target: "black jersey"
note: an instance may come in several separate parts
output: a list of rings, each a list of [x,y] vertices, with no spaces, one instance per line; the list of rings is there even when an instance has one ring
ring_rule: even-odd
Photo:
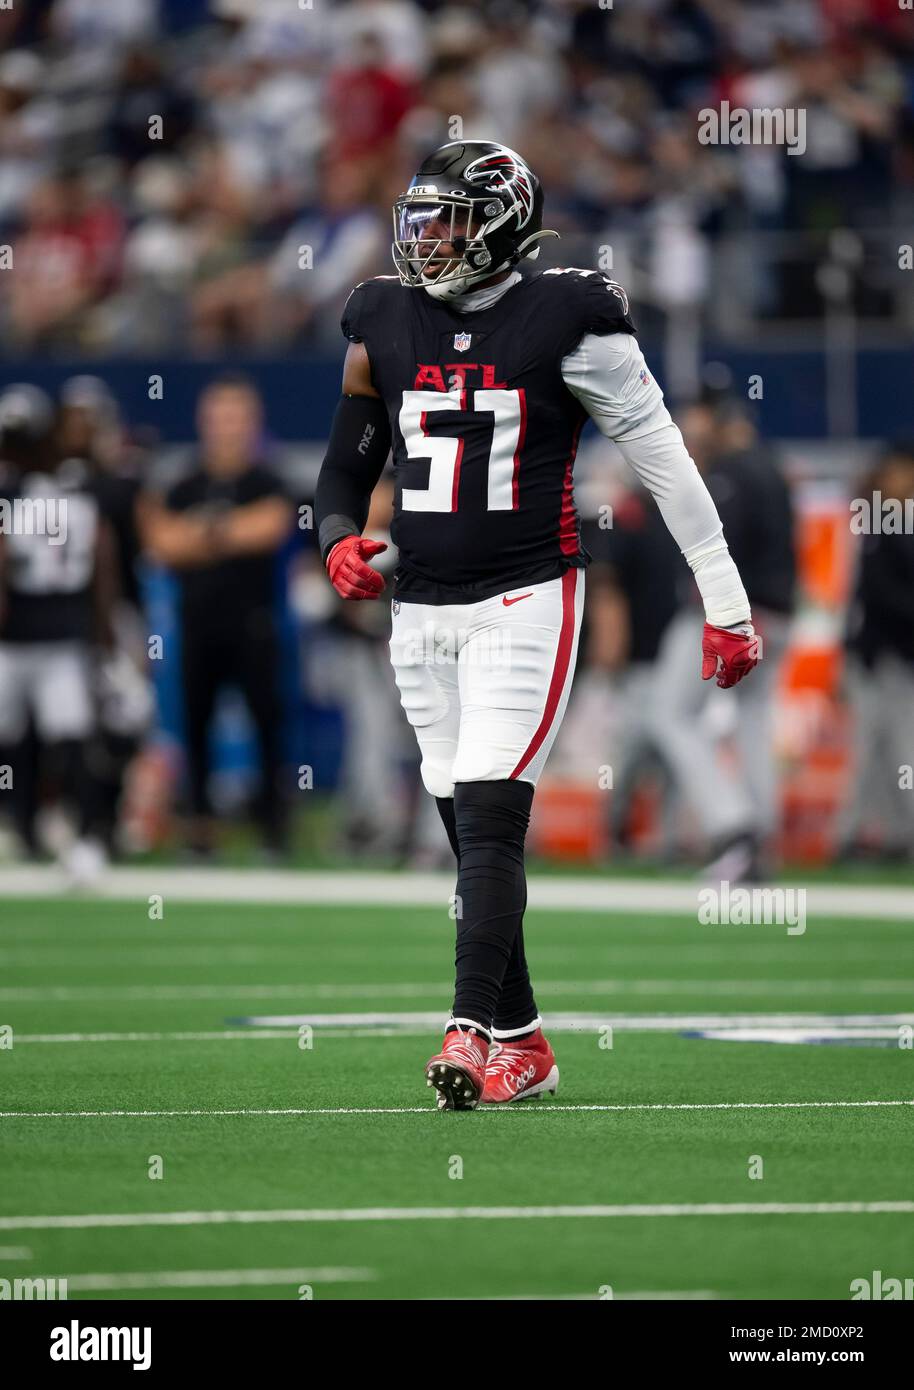
[[[358,285],[348,300],[341,325],[346,338],[366,345],[374,385],[385,402],[390,420],[395,477],[393,540],[399,552],[394,595],[405,600],[435,603],[472,602],[520,585],[546,581],[587,563],[573,493],[573,466],[585,412],[562,380],[561,363],[586,334],[634,333],[624,290],[598,272],[570,268],[526,275],[489,308],[463,313],[417,289],[402,287],[396,277],[380,277]]]
[[[2,527],[4,598],[0,620],[0,640],[17,643],[88,641],[92,635],[94,623],[93,589],[99,530],[99,506],[84,469],[62,467],[57,473],[36,471],[9,478],[0,488],[0,503],[6,524]]]

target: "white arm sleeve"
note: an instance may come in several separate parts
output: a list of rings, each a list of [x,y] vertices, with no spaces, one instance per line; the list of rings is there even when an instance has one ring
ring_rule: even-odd
[[[751,607],[724,538],[721,522],[714,503],[666,407],[661,390],[648,372],[636,338],[622,333],[602,336],[586,335],[576,349],[562,360],[563,380],[605,436],[614,441],[633,470],[655,499],[668,528],[694,573],[709,624],[725,627],[749,620]]]

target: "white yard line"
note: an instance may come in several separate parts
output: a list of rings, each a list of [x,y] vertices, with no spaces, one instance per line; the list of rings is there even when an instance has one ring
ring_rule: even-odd
[[[774,1032],[782,1034],[785,1041],[809,1032],[852,1038],[894,1038],[899,1027],[914,1025],[914,1013],[845,1015],[839,1014],[657,1014],[633,1015],[550,1012],[547,1020],[550,1033],[595,1031],[609,1026],[618,1031],[669,1032],[707,1030],[734,1040],[750,1040],[753,1033],[765,1041]],[[444,1011],[416,1013],[279,1015],[239,1020],[245,1027],[218,1030],[149,1030],[14,1034],[14,1044],[70,1044],[140,1042],[208,1042],[298,1039],[300,1027],[307,1024],[319,1030],[321,1037],[418,1036],[440,1029],[444,1020]]]
[[[186,952],[167,942],[137,952],[123,928],[110,925],[99,937],[93,922],[90,941],[81,927],[80,946],[63,949],[60,929],[44,934],[29,934],[22,923],[10,923],[8,904],[0,909],[2,917],[1,942],[25,944],[0,946],[0,967],[46,973],[49,967],[82,970],[89,964],[109,965],[116,945],[119,965],[170,972],[175,964],[212,967],[214,948],[218,947],[220,966],[256,967],[258,973],[278,968],[293,975],[312,951],[319,947],[321,965],[344,976],[352,967],[353,947],[345,945],[346,930],[341,928],[337,941],[317,940],[316,923],[306,920],[270,924],[269,940],[257,945],[264,933],[248,932],[251,945],[236,953],[227,943],[223,929],[185,919],[180,926],[182,938],[194,938],[200,945]],[[694,936],[680,931],[675,944],[678,961],[694,969],[734,965],[770,973],[772,967],[789,966],[788,977],[797,964],[796,946],[788,939],[783,947],[743,939],[737,948],[709,947],[698,944]],[[605,973],[629,966],[641,970],[656,958],[657,946],[652,931],[640,926],[634,946],[620,944],[617,933],[607,937],[603,922],[585,915],[576,920],[588,930],[578,946]],[[405,932],[397,941],[396,958],[406,966],[404,975],[416,974],[414,967],[441,967],[443,942],[446,947],[454,931],[450,918],[442,925],[431,921],[421,925],[422,944]],[[873,947],[862,932],[855,947],[847,933],[840,940],[841,968],[853,967],[865,975],[873,966]],[[569,958],[568,946],[542,942],[537,943],[537,968],[555,972],[555,978],[562,983]],[[836,942],[832,936],[807,941],[803,949],[807,964],[827,970],[835,959]],[[407,991],[427,988],[427,978],[401,987]],[[293,940],[277,943],[274,928]],[[378,956],[383,956],[386,944],[379,944]],[[881,924],[893,930],[897,923]],[[845,934],[854,929],[844,923]]]
[[[215,1042],[249,1040],[297,1039],[299,1035],[295,1030],[284,1029],[244,1029],[236,1031],[136,1032],[67,1033],[55,1034],[14,1034],[14,1045],[31,1044],[66,1044],[176,1041],[177,1042]],[[348,1030],[339,1030],[338,1036],[349,1036]]]
[[[138,970],[147,968],[172,970],[176,967],[212,967],[214,950],[218,950],[220,966],[238,968],[301,965],[302,952],[292,947],[277,951],[252,945],[241,950],[228,947],[214,938],[208,945],[186,948],[165,944],[154,950],[133,950],[123,934],[100,946],[89,944],[74,950],[59,950],[61,937],[57,936],[54,942],[0,950],[0,968],[46,972],[50,968],[63,969],[84,968],[91,963],[110,964],[113,950],[117,950],[117,960],[120,967]]]
[[[405,1107],[287,1107],[263,1108],[140,1110],[0,1111],[0,1119],[182,1118],[347,1116],[358,1115],[413,1115],[440,1116],[434,1105]],[[571,1112],[712,1111],[799,1109],[842,1109],[914,1107],[913,1099],[875,1099],[871,1100],[829,1100],[761,1102],[641,1103],[598,1104],[564,1104],[556,1102],[541,1104],[483,1106],[475,1113],[479,1115],[533,1113],[541,1116]]]
[[[368,873],[332,871],[197,869],[156,866],[110,868],[94,894],[98,899],[138,901],[157,893],[172,901],[220,902],[313,905],[423,906],[446,909],[455,884],[453,873]],[[566,911],[697,914],[700,880],[669,880],[534,876],[529,887],[529,908]],[[806,887],[807,917],[825,916],[914,921],[914,889],[854,884],[811,884]],[[50,866],[37,873],[33,867],[13,866],[0,871],[0,897],[46,898],[71,893],[62,874]],[[794,890],[803,884],[788,884]]]
[[[300,983],[157,985],[9,986],[0,988],[0,1002],[14,1003],[215,1000],[275,1000],[407,998],[430,999],[447,996],[453,988],[444,983],[317,983],[304,981]],[[810,997],[846,992],[858,996],[868,994],[874,996],[914,991],[914,981],[901,977],[890,979],[769,979],[749,978],[732,980],[631,978],[543,981],[537,983],[537,993],[546,996],[677,995],[757,996],[776,995]],[[214,945],[213,966],[218,966],[218,947]]]
[[[5,987],[0,990],[0,1002],[30,1003],[53,1002],[113,1002],[201,1000],[252,999],[300,999],[309,994],[315,994],[319,997],[337,997],[338,986],[332,986],[333,993],[328,996],[321,985],[279,983],[251,985],[227,983],[223,985],[108,985],[29,987]],[[218,946],[214,945],[211,966],[218,965]],[[391,989],[395,997],[397,988],[395,984]]]
[[[98,1273],[67,1276],[68,1291],[84,1292],[176,1288],[219,1288],[313,1284],[330,1284],[373,1281],[377,1278],[376,1272],[370,1269],[339,1267],[313,1267],[315,1268],[266,1269],[188,1270],[145,1273]]]
[[[893,1201],[848,1201],[813,1203],[722,1203],[514,1206],[387,1207],[366,1208],[108,1213],[0,1218],[0,1230],[102,1229],[107,1228],[244,1224],[289,1224],[464,1220],[512,1220],[752,1216],[914,1214],[914,1200]]]
[[[677,1031],[685,1029],[764,1026],[769,1027],[836,1027],[859,1028],[896,1024],[914,1024],[914,1012],[886,1013],[692,1013],[686,1014],[662,1011],[641,1014],[605,1012],[599,1014],[579,1011],[550,1011],[546,1018],[547,1030],[557,1032],[596,1029],[610,1025],[623,1031]],[[272,1028],[297,1028],[305,1024],[318,1028],[353,1028],[398,1027],[424,1029],[440,1026],[444,1017],[441,1009],[433,1012],[312,1013],[254,1016],[231,1021],[251,1027]]]

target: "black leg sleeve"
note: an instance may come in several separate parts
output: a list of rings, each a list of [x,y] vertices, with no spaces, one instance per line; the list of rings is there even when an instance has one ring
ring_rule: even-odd
[[[456,986],[453,1017],[471,1020],[487,1029],[491,1029],[506,970],[521,922],[526,899],[524,845],[534,787],[521,781],[506,780],[491,782],[458,783],[455,789],[454,806],[458,844]]]
[[[504,976],[501,990],[493,1021],[496,1036],[503,1033],[510,1033],[520,1037],[538,1017],[538,1011],[531,984],[525,952],[523,927],[522,922],[516,934],[510,958]]]
[[[525,952],[523,926],[522,921],[518,928],[503,979],[502,987],[494,1017],[494,1026],[496,1033],[501,1031],[515,1033],[524,1029],[539,1016],[531,985]],[[459,864],[459,847],[453,798],[436,798],[436,803],[450,843]],[[525,884],[524,909],[526,908],[526,888]]]

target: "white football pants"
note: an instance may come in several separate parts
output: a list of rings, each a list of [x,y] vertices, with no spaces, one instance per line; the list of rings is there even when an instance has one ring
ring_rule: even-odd
[[[422,758],[421,771],[425,787],[434,797],[452,797],[456,782],[517,779],[536,784],[563,718],[573,678],[584,602],[584,572],[570,567],[561,578],[520,587],[474,603],[437,606],[394,600],[390,646],[392,663],[404,713],[416,734]]]

